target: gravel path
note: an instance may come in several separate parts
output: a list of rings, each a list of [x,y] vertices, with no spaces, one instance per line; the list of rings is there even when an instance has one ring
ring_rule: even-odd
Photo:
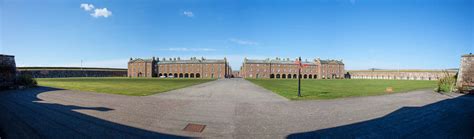
[[[8,138],[68,138],[72,137],[81,138],[115,138],[119,137],[144,138],[175,138],[198,137],[223,138],[309,138],[313,137],[322,138],[380,138],[384,137],[399,138],[441,138],[446,137],[472,138],[474,134],[474,97],[453,94],[452,96],[438,94],[431,91],[418,91],[379,96],[325,100],[291,101],[257,86],[242,79],[223,79],[155,95],[140,97],[75,91],[41,87],[24,90],[17,90],[0,92],[0,126]],[[189,123],[203,124],[207,126],[202,133],[185,132],[181,130]]]

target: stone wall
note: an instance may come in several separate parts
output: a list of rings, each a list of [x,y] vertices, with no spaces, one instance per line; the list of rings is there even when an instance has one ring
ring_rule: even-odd
[[[456,75],[457,71],[453,70],[444,71],[438,70],[426,71],[428,70],[379,70],[373,71],[368,70],[364,71],[348,71],[349,75],[345,76],[350,77],[352,79],[383,79],[404,80],[437,80],[448,75],[452,76]]]
[[[14,58],[14,56],[0,54],[0,89],[2,88],[6,88],[13,85],[15,80],[16,74],[16,66]]]
[[[18,69],[18,73],[21,74],[30,75],[35,78],[54,78],[75,77],[126,77],[127,75],[127,70],[111,70],[91,69],[84,70],[76,69],[72,70],[64,69]]]
[[[461,63],[460,65],[457,83],[457,86],[460,87],[466,86],[470,87],[474,87],[474,55],[472,54],[466,54],[468,55],[463,55],[461,58]]]

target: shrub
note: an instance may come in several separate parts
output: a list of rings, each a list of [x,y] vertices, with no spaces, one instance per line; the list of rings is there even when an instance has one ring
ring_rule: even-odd
[[[19,75],[18,77],[17,75],[16,84],[16,85],[21,86],[32,87],[37,85],[37,81],[33,78],[32,77],[31,75]]]
[[[445,72],[445,77],[439,79],[438,82],[438,88],[436,90],[439,92],[452,92],[453,88],[454,89],[456,81],[456,76],[451,76],[446,70]]]

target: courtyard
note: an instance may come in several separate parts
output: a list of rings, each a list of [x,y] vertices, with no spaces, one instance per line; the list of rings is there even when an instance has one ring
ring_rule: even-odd
[[[471,138],[474,134],[474,97],[466,95],[451,94],[447,95],[435,93],[431,89],[427,89],[384,95],[324,100],[291,101],[288,99],[243,79],[224,79],[206,82],[183,88],[146,96],[135,96],[119,95],[104,93],[95,93],[90,91],[68,90],[50,87],[40,87],[21,90],[13,90],[0,93],[0,108],[6,112],[0,116],[0,125],[8,127],[0,127],[12,138],[67,138],[71,137],[80,138],[157,138],[178,138],[199,137],[222,138],[307,138],[311,137],[330,138],[351,138],[355,137],[364,138],[401,137],[416,138],[446,138],[450,137]],[[190,123],[206,125],[202,132],[189,132],[182,129]]]

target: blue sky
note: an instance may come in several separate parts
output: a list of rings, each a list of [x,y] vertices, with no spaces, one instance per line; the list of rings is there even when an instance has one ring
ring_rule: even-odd
[[[347,69],[366,69],[374,67],[388,69],[432,69],[455,68],[459,66],[460,56],[474,51],[474,0],[304,0],[288,1],[276,0],[272,1],[264,0],[144,0],[85,1],[73,0],[1,0],[0,5],[1,12],[0,25],[0,53],[15,55],[18,66],[80,66],[82,59],[85,66],[96,67],[126,67],[127,60],[131,57],[149,58],[153,56],[160,57],[178,57],[187,58],[192,56],[214,58],[228,58],[234,70],[239,68],[244,57],[253,58],[295,57],[300,56],[311,59],[319,57],[323,59],[343,59]]]

